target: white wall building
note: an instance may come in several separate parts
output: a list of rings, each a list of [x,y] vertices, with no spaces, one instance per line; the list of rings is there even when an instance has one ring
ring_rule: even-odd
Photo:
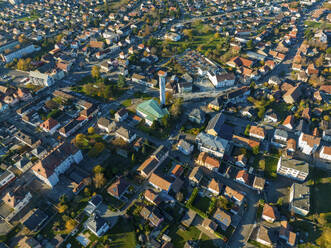
[[[83,158],[81,151],[72,144],[67,143],[63,143],[56,147],[45,157],[37,162],[32,168],[33,171],[36,176],[45,183],[49,185],[50,187],[54,187],[59,181],[59,176],[65,172],[71,165],[75,163],[77,164],[81,162]]]
[[[331,161],[331,147],[329,146],[323,146],[320,152],[320,158],[330,161]]]

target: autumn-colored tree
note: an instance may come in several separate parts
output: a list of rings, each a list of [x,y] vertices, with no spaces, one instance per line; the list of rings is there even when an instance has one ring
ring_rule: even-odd
[[[104,169],[101,165],[97,165],[93,168],[93,172],[96,173],[94,174],[101,173],[105,170]]]
[[[101,188],[106,182],[106,180],[103,173],[96,173],[93,179],[95,187],[97,188]]]
[[[89,127],[88,130],[88,134],[91,134],[89,135],[94,134],[95,130],[94,127]]]
[[[266,164],[264,159],[261,159],[259,162],[259,167],[261,170],[265,170],[265,164]]]
[[[88,144],[88,142],[84,134],[78,133],[80,134],[77,134],[75,138],[75,142],[76,146],[82,149],[85,148]]]
[[[85,187],[84,190],[84,194],[87,198],[88,197],[91,195],[90,191],[88,187]]]
[[[95,66],[92,67],[91,73],[92,77],[97,78],[101,77],[100,76],[100,68],[99,67],[95,65]]]
[[[60,202],[59,204],[58,202],[57,208],[59,213],[63,213],[68,209],[68,205],[65,204]]]
[[[75,227],[77,223],[74,219],[70,219],[68,220],[67,220],[65,224],[66,232],[67,233],[69,234]]]

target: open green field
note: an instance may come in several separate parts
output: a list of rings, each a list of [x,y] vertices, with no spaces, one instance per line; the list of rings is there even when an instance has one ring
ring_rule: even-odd
[[[110,230],[110,234],[109,237],[112,241],[110,247],[115,248],[132,248],[136,247],[136,237],[134,228],[131,223],[127,220],[123,218],[119,219],[116,225]]]
[[[319,28],[324,27],[325,29],[329,29],[331,28],[331,24],[326,22],[323,22],[309,21],[308,20],[303,23],[309,27],[314,28]]]
[[[39,18],[41,16],[36,15],[33,15],[29,16],[18,19],[18,21],[33,21]]]
[[[175,247],[184,247],[185,243],[189,240],[196,240],[198,239],[201,232],[195,227],[191,226],[185,231],[180,229],[176,230],[175,230],[171,233],[170,234],[170,238],[171,236],[173,240],[172,241]]]

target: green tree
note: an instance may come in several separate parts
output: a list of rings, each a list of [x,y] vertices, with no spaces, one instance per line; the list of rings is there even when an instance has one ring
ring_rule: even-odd
[[[244,132],[245,136],[249,136],[251,125],[248,124],[246,127]]]
[[[264,159],[261,159],[259,162],[259,169],[263,170],[264,172],[265,168],[265,165],[266,163]]]
[[[123,75],[119,75],[118,80],[117,86],[120,88],[123,88],[125,86],[126,82],[125,81],[125,77]]]
[[[257,155],[259,152],[259,146],[256,146],[252,148],[252,151],[254,155]]]

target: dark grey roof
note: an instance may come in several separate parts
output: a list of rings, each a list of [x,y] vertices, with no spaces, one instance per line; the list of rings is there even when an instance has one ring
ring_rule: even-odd
[[[102,202],[102,196],[97,194],[95,195],[90,199],[89,203],[94,205],[95,206],[99,206]]]
[[[41,210],[39,209],[38,209],[22,224],[26,227],[31,231],[36,231],[41,227],[48,217],[48,215]]]
[[[157,149],[157,151],[156,149],[153,154],[159,161],[168,151],[168,150],[164,145],[160,145]]]
[[[106,222],[105,219],[100,216],[96,212],[89,217],[89,218],[87,222],[87,227],[91,230],[92,230],[96,233],[103,227]]]
[[[220,130],[222,125],[223,125],[225,121],[225,116],[221,113],[219,113],[215,115],[209,122],[207,126],[206,130],[211,130],[211,129],[215,130],[215,132],[219,133]]]
[[[309,187],[303,184],[294,183],[291,188],[291,189],[293,192],[293,196],[292,205],[298,208],[303,209],[309,211],[310,205],[310,191]]]

